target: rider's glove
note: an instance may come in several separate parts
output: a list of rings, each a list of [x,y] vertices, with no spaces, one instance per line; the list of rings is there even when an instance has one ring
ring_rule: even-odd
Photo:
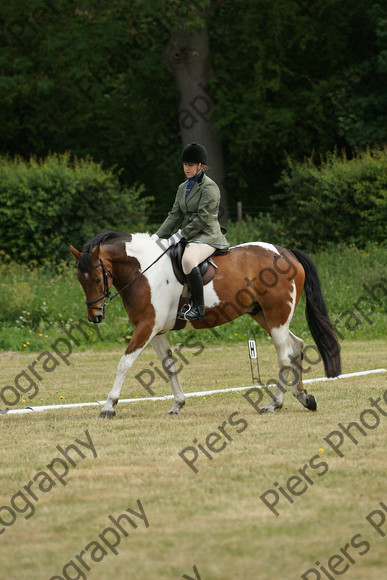
[[[182,239],[181,230],[178,230],[176,233],[171,236],[168,240],[168,246],[174,245],[176,244]]]

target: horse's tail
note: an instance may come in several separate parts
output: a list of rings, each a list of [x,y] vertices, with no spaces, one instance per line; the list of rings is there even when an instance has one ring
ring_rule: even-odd
[[[306,297],[306,317],[311,333],[321,355],[323,360],[325,371],[327,377],[333,377],[338,376],[341,372],[340,347],[329,317],[321,289],[319,277],[316,268],[311,259],[307,254],[299,250],[290,250],[303,266],[305,273],[305,278],[304,289]]]

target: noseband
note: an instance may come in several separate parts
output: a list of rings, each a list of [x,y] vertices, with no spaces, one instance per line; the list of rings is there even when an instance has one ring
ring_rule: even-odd
[[[102,267],[104,286],[104,293],[95,299],[90,301],[85,301],[88,308],[104,311],[105,303],[101,306],[92,306],[96,303],[102,299],[108,299],[110,296],[110,292],[108,282],[108,275],[113,278],[112,274],[105,264],[100,257],[100,262],[92,267],[92,269],[97,269],[95,268]]]

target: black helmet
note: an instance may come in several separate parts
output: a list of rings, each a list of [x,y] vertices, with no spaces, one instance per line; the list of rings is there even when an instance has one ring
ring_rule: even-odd
[[[205,148],[199,144],[195,143],[191,143],[183,148],[179,161],[185,163],[198,163],[207,164],[207,152]]]

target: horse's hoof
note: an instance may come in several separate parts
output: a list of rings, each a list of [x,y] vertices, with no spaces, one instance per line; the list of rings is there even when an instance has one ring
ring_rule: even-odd
[[[283,404],[279,403],[278,400],[274,400],[268,404],[259,411],[259,414],[269,413],[267,412],[273,413],[278,409],[282,409]]]
[[[268,405],[264,407],[259,411],[259,414],[274,413],[275,410],[281,407],[274,407],[270,405]]]
[[[180,414],[180,410],[184,407],[185,403],[185,401],[181,402],[183,403],[175,403],[172,407],[168,412],[168,414],[173,415],[171,414],[176,414],[176,415]]]
[[[99,418],[104,419],[109,419],[113,418],[116,414],[115,410],[111,411],[101,411]]]
[[[316,398],[312,395],[307,395],[305,398],[305,404],[306,408],[312,411],[316,411],[317,409],[317,403]]]

